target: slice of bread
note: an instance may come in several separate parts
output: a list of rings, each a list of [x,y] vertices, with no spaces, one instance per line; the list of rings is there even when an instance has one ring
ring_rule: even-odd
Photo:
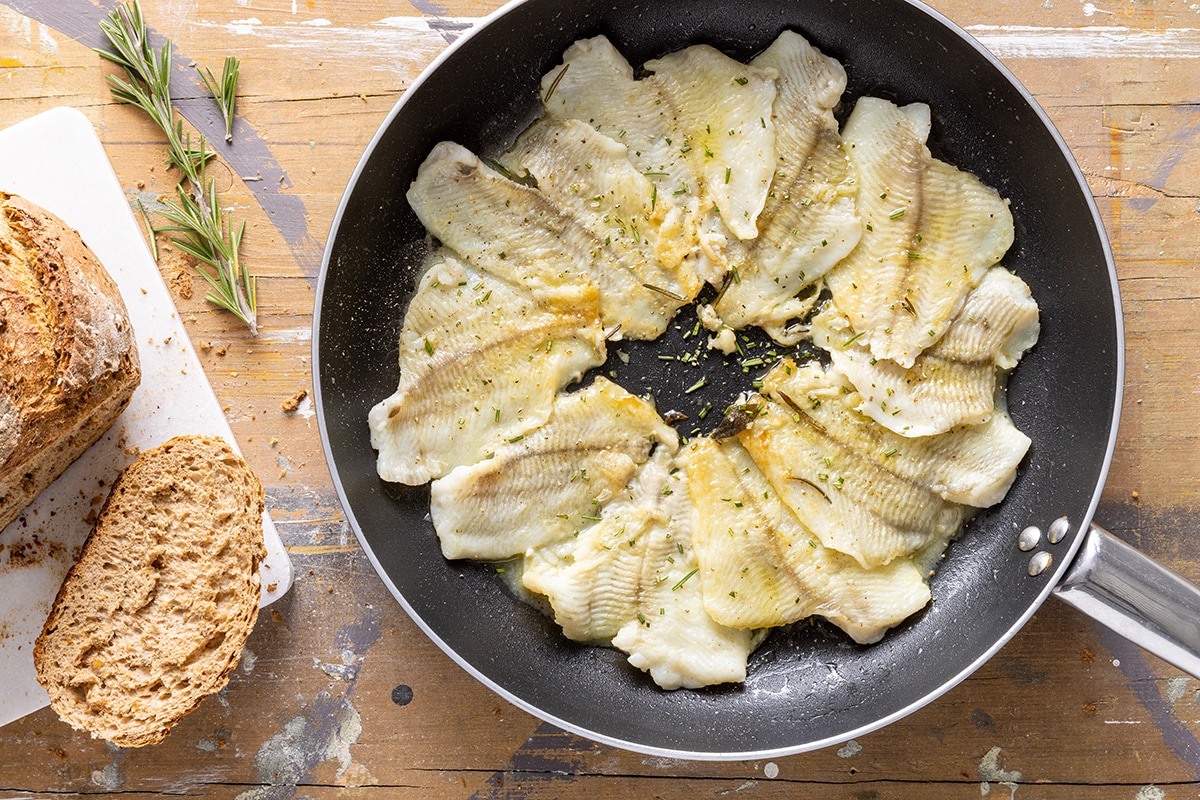
[[[72,726],[126,748],[162,742],[171,728],[206,697],[225,686],[257,617],[260,595],[259,562],[266,556],[263,541],[264,492],[258,478],[223,439],[183,435],[140,455],[117,479],[76,564],[66,576],[33,652],[38,677],[59,716]]]
[[[0,529],[10,522],[111,426],[128,403],[142,376],[133,328],[116,283],[76,232],[53,214],[20,197],[0,192]]]

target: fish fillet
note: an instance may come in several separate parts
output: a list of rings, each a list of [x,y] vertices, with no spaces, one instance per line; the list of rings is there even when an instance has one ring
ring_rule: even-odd
[[[757,236],[756,220],[765,203],[775,166],[775,126],[771,112],[776,91],[774,72],[739,63],[708,46],[694,46],[644,65],[652,74],[636,80],[631,66],[606,37],[600,36],[576,42],[564,53],[563,62],[543,77],[542,90],[547,114],[552,118],[581,120],[626,146],[635,167],[653,181],[660,196],[669,197],[682,212],[675,221],[689,238],[698,274],[712,283],[720,283],[728,270],[723,252],[729,241]]]
[[[832,362],[856,388],[863,399],[857,409],[894,432],[910,437],[940,434],[958,426],[980,424],[991,418],[998,381],[998,370],[1013,369],[1024,352],[1035,343],[1040,330],[1038,308],[1024,282],[1001,266],[991,268],[979,286],[967,297],[962,309],[938,342],[918,356],[912,367],[907,369],[891,361],[876,359],[851,329],[849,321],[831,304],[812,320],[812,339],[830,354]]]
[[[876,642],[885,631],[924,607],[931,597],[922,572],[910,559],[896,559],[884,567],[865,570],[853,559],[823,546],[780,499],[747,451],[733,439],[722,442],[700,437],[687,445],[684,458],[696,508],[694,538],[706,608],[715,621],[733,627],[760,628],[787,624],[814,615],[823,616],[860,643]]]
[[[553,544],[580,532],[601,517],[607,504],[623,496],[630,481],[657,444],[673,454],[678,445],[677,436],[648,403],[600,376],[586,388],[557,396],[546,424],[515,440],[502,443],[491,458],[458,467],[432,484],[430,506],[431,518],[446,559],[467,558],[498,561],[522,555],[529,550]]]
[[[843,149],[833,112],[846,86],[846,72],[836,60],[824,55],[797,33],[786,31],[751,64],[778,72],[778,92],[774,105],[777,163],[772,185],[758,220],[759,236],[751,241],[730,243],[725,254],[730,266],[730,278],[714,307],[726,325],[738,329],[757,324],[781,344],[794,344],[805,334],[802,326],[791,324],[807,315],[817,298],[815,290],[801,294],[854,249],[863,232],[856,208],[857,182],[850,162]]]
[[[704,285],[689,262],[684,261],[691,246],[669,194],[659,194],[657,187],[630,162],[626,147],[580,121],[547,119],[532,125],[500,160],[515,175],[532,175],[539,191],[556,209],[561,218],[570,219],[590,233],[594,242],[589,273],[604,294],[622,300],[607,309],[606,325],[620,325],[620,333],[630,338],[651,339],[661,335],[677,310],[692,300]]]
[[[479,272],[442,250],[432,258],[406,313],[399,343],[400,376],[397,391],[373,407],[369,413],[371,444],[378,452],[377,471],[384,480],[417,485],[441,476],[458,465],[473,464],[490,456],[506,441],[533,431],[549,418],[557,392],[606,359],[595,286],[588,284],[569,284],[545,289],[537,296],[485,272]]]
[[[930,127],[928,106],[915,104],[901,108],[883,99],[866,97],[859,100],[843,129],[843,142],[859,176],[858,209],[865,228],[858,246],[825,277],[835,303],[877,359],[889,359],[910,368],[919,354],[939,340],[967,296],[1013,243],[1013,222],[1007,203],[977,178],[931,157],[925,143]]]
[[[603,519],[581,533],[574,548],[567,553],[550,548],[527,555],[523,579],[526,587],[548,597],[566,636],[579,641],[609,643],[628,654],[632,665],[647,672],[662,689],[691,688],[745,680],[746,662],[755,640],[752,631],[718,624],[706,613],[690,534],[691,508],[685,477],[673,471],[669,452],[661,451],[639,472],[633,497],[611,505]]]

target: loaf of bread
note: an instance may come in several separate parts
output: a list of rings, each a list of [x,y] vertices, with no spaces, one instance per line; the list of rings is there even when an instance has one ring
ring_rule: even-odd
[[[58,715],[69,724],[125,748],[159,743],[176,723],[206,697],[225,686],[257,617],[260,598],[259,564],[264,557],[263,526],[264,493],[260,482],[242,459],[220,438],[183,435],[140,455],[117,479],[75,566],[67,574],[33,652],[37,675]]]
[[[116,284],[78,234],[54,215],[19,197],[0,192],[0,529],[9,523],[112,425],[128,403],[140,380],[140,365],[132,326]]]

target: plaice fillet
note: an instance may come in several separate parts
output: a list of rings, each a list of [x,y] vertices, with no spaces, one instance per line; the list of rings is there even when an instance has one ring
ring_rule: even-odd
[[[860,643],[876,642],[885,631],[925,606],[931,598],[921,570],[910,559],[896,559],[885,567],[868,570],[849,557],[825,547],[780,500],[747,451],[733,439],[720,442],[703,437],[688,444],[684,457],[695,506],[694,539],[707,612],[718,622],[733,627],[761,628],[785,624],[820,614]]]
[[[526,587],[549,598],[557,621],[568,637],[580,641],[609,643],[628,654],[631,665],[648,672],[661,688],[697,687],[745,679],[747,658],[756,639],[751,631],[719,625],[705,611],[691,538],[691,507],[684,476],[673,472],[671,454],[663,450],[639,471],[632,496],[608,506],[599,522],[582,531],[572,549],[550,548],[527,555],[523,579]]]
[[[679,443],[674,429],[665,424],[650,404],[602,377],[597,377],[586,389],[558,395],[546,423],[518,440],[503,443],[491,458],[458,467],[432,484],[430,511],[445,557],[500,561],[525,554],[529,549],[552,545],[592,525],[607,504],[622,497],[640,465],[645,463],[656,445],[673,454]]]
[[[987,423],[959,427],[931,437],[903,437],[870,421],[856,410],[859,400],[858,394],[836,370],[827,372],[816,363],[800,366],[784,360],[763,378],[763,392],[791,410],[797,435],[825,443],[834,464],[828,470],[828,481],[813,481],[824,490],[831,481],[836,486],[848,459],[855,459],[912,486],[931,492],[950,503],[983,508],[1000,502],[1016,475],[1016,469],[1030,446],[1030,440],[1014,426],[1001,399]],[[841,493],[864,491],[847,477],[841,484]],[[791,497],[780,488],[781,497]]]
[[[598,317],[598,300],[595,287],[589,284],[566,284],[534,294],[467,265],[443,251],[432,258],[407,311],[399,343],[400,378],[397,392],[370,409],[369,420],[372,446],[378,451],[377,471],[384,480],[415,485],[443,475],[455,466],[475,463],[487,457],[508,440],[536,429],[549,417],[557,392],[606,359],[603,334]]]
[[[559,217],[555,208],[535,189],[511,181],[482,162],[474,153],[451,141],[437,144],[420,167],[405,196],[427,230],[475,269],[503,279],[536,295],[573,283],[589,283],[587,253],[594,248],[593,236]]]
[[[736,329],[758,324],[782,344],[795,344],[803,335],[803,327],[789,324],[809,313],[818,293],[811,291],[800,297],[802,290],[813,286],[858,243],[863,231],[856,208],[857,183],[849,160],[843,151],[833,111],[846,87],[846,72],[836,60],[822,54],[800,35],[787,30],[751,64],[778,72],[778,91],[774,106],[777,162],[771,187],[758,220],[759,235],[751,241],[730,243],[725,251],[731,274],[715,307],[725,324]]]
[[[1006,201],[974,176],[931,157],[925,143],[930,127],[929,108],[921,103],[898,107],[885,99],[861,97],[842,130],[844,144],[859,177],[858,210],[865,228],[858,246],[825,278],[836,304],[878,359],[889,359],[910,368],[920,353],[937,342],[969,293],[980,282],[987,269],[998,262],[1013,242],[1013,221]]]
[[[897,558],[911,557],[937,540],[945,541],[962,525],[966,508],[946,501],[927,483],[895,471],[895,457],[908,458],[895,450],[890,441],[876,436],[877,425],[853,410],[858,398],[839,381],[829,376],[817,363],[798,366],[789,360],[775,367],[763,380],[764,408],[737,437],[780,498],[818,538],[823,545],[852,557],[867,569],[885,565]]]
[[[904,436],[925,436],[942,433],[958,426],[986,423],[992,415],[999,371],[1013,369],[1024,352],[1035,343],[1040,330],[1038,309],[1025,282],[999,265],[988,270],[981,284],[969,294],[962,308],[938,342],[918,356],[912,367],[907,369],[891,361],[875,359],[851,328],[849,321],[831,304],[813,318],[812,339],[830,354],[832,362],[857,389],[862,400],[857,409],[885,427]]]
[[[542,89],[547,114],[554,118],[582,120],[626,146],[634,166],[656,184],[660,195],[669,197],[684,213],[680,222],[692,237],[700,275],[717,284],[726,272],[723,251],[728,239],[748,239],[757,235],[756,219],[763,208],[775,166],[775,128],[771,112],[776,90],[773,72],[737,62],[709,46],[694,46],[645,64],[649,76],[635,80],[633,69],[607,38],[600,36],[576,42],[566,52],[562,63],[543,76]]]
[[[590,233],[593,242],[587,271],[606,297],[620,298],[620,303],[605,306],[606,326],[620,325],[620,334],[630,338],[651,339],[661,334],[678,309],[694,298],[703,285],[690,264],[684,261],[690,246],[668,192],[660,194],[656,186],[631,163],[625,146],[577,120],[545,119],[531,126],[500,160],[514,175],[534,177],[538,191],[552,204],[562,218],[569,219]]]

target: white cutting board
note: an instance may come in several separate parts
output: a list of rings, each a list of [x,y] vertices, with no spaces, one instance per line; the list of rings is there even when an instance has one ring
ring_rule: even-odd
[[[108,432],[0,534],[0,720],[0,727],[48,704],[48,697],[35,678],[31,651],[66,571],[73,563],[114,478],[134,457],[131,451],[153,448],[180,434],[219,435],[237,449],[232,430],[207,379],[150,252],[148,243],[89,120],[74,108],[56,108],[0,132],[0,190],[20,195],[54,213],[78,231],[118,284],[134,326],[143,376],[127,409]],[[292,565],[269,515],[263,518],[267,557],[261,568],[264,606],[283,595],[292,585]]]

